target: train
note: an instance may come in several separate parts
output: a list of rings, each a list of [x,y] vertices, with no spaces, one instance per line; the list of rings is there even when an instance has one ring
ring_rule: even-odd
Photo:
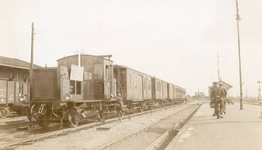
[[[112,55],[94,55],[83,54],[79,55],[72,55],[57,60],[57,67],[50,67],[33,69],[32,83],[30,85],[30,99],[28,96],[22,95],[20,100],[25,105],[25,109],[27,109],[27,116],[30,122],[34,122],[43,127],[48,127],[50,123],[55,121],[59,121],[62,129],[63,124],[67,124],[71,127],[76,127],[81,120],[85,118],[96,118],[100,120],[104,120],[106,115],[113,113],[116,113],[120,120],[125,111],[132,110],[142,111],[145,109],[152,109],[173,104],[178,101],[182,101],[185,98],[186,90],[181,87],[123,65],[115,65],[111,59]],[[119,102],[119,97],[121,97],[124,109]]]

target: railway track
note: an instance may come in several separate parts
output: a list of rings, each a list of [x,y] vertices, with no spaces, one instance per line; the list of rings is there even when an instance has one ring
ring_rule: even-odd
[[[75,128],[67,128],[59,129],[60,126],[57,124],[52,124],[50,128],[45,129],[41,129],[37,127],[33,126],[34,127],[27,131],[5,132],[7,133],[5,135],[4,132],[1,134],[0,143],[0,149],[12,148],[16,147],[20,145],[28,144],[43,140],[49,138],[54,137],[58,137],[62,135],[66,135],[73,132],[77,132],[81,130],[87,130],[91,128],[96,127],[98,128],[103,125],[114,122],[119,122],[119,118],[110,118],[112,119],[108,119],[103,122],[90,122],[87,124],[79,124],[81,125]],[[121,118],[125,119],[129,119],[129,120],[134,117],[137,116],[153,113],[158,111],[162,111],[174,107],[174,104],[173,106],[169,106],[156,109],[152,110],[147,110],[139,113],[127,115]]]
[[[168,144],[174,137],[178,132],[181,127],[185,124],[198,109],[203,103],[199,104],[196,104],[186,108],[167,117],[156,121],[136,130],[120,136],[105,143],[96,147],[92,148],[92,150],[96,150],[105,149],[105,150],[120,149],[130,150],[137,149],[151,150],[154,149],[164,149]]]

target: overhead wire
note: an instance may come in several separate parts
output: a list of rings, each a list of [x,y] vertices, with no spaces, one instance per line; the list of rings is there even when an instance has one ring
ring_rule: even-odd
[[[50,45],[50,42],[47,41],[46,38],[42,38],[42,40],[46,41],[44,43],[46,44],[42,44],[42,41],[37,38],[39,37],[35,36],[34,39],[36,41],[49,51],[51,54],[55,53],[57,55],[61,55],[61,54],[56,52],[55,50],[57,49],[55,48],[54,47],[51,43]],[[53,50],[49,50],[49,48],[45,45],[49,45]]]
[[[157,9],[156,9],[149,11],[141,13],[130,15],[125,17],[131,17],[135,16],[142,15],[157,11],[172,7],[185,4],[192,2],[197,2],[194,0],[190,0],[192,1],[183,2],[185,3],[176,4],[169,6],[164,7]],[[115,19],[108,19],[106,20],[93,23],[91,23],[83,25],[81,25],[86,27],[88,25],[95,24],[104,23],[116,20],[118,20],[118,17],[113,18]],[[64,37],[66,36],[70,36],[72,37],[76,36],[76,35],[60,35]],[[79,35],[78,33],[77,37],[78,36],[85,35],[83,34]],[[80,27],[82,26],[77,26]],[[117,32],[119,32],[118,30]],[[53,37],[55,37],[54,35]]]
[[[119,10],[124,10],[128,8],[136,6],[146,2],[147,1],[153,1],[151,0],[146,0],[146,1],[138,3],[131,5],[129,5],[125,7],[114,10],[108,11],[101,14],[94,15],[89,17],[82,18],[72,21],[71,21],[67,23],[63,23],[63,25],[60,25],[54,26],[54,28],[39,30],[41,32],[46,32],[58,29],[58,28],[61,29],[61,26],[64,26],[65,29],[69,28],[71,27],[65,27],[66,26],[64,25],[69,25],[73,23],[76,23],[83,22],[87,19],[92,18],[90,17],[95,17],[107,14],[114,12],[121,11]],[[74,26],[74,28],[78,27],[80,26]]]
[[[120,31],[110,32],[95,34],[90,34],[66,35],[61,35],[64,38],[68,37],[69,38],[99,38],[114,37],[118,36],[120,37],[136,35],[141,35],[150,33],[165,32],[171,31],[178,30],[177,27],[181,25],[172,25],[163,27],[161,27],[165,30],[157,31],[153,29],[159,29],[159,26],[156,27],[156,26],[150,29],[145,32],[145,30],[142,31],[144,32],[139,33],[135,32],[139,30],[133,31],[135,30],[129,31],[131,32],[125,35],[111,35],[113,34],[120,33],[124,33],[127,31]],[[182,27],[182,30],[188,29],[193,27],[194,28],[200,25],[196,24],[188,24],[190,25],[180,27],[179,31],[180,29],[180,32]],[[58,37],[60,37],[60,35],[57,36],[53,36],[53,38]],[[229,19],[225,19],[224,21],[229,21]],[[216,22],[220,22],[222,20],[220,20]],[[108,36],[103,36],[104,35],[110,35]],[[168,29],[170,27],[173,29]],[[98,36],[101,35],[103,35],[102,36]],[[153,30],[155,31],[152,31]]]

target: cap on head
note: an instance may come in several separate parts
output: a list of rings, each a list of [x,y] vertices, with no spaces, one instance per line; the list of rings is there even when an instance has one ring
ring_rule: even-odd
[[[217,82],[213,82],[213,85],[217,85]]]
[[[220,81],[219,85],[223,85],[222,81],[221,83]]]

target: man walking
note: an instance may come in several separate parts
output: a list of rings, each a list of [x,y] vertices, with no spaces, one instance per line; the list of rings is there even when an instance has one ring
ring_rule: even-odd
[[[217,117],[217,119],[223,118],[221,114],[220,113],[219,106],[221,106],[221,101],[220,97],[221,93],[221,88],[217,86],[217,82],[213,82],[213,87],[211,93],[211,97],[215,102],[215,110]]]

